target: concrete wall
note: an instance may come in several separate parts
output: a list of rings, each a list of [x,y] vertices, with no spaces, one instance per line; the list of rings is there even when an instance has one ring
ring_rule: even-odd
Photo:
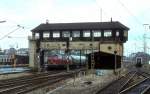
[[[34,68],[32,69],[37,69],[38,67],[37,60],[36,57],[37,59],[36,52],[36,42],[33,40],[29,40],[29,67]]]
[[[90,49],[92,48],[91,44],[93,45],[93,49],[95,49],[99,50],[99,47],[100,49],[100,51],[106,52],[109,53],[114,54],[114,51],[117,51],[117,55],[121,55],[122,57],[123,53],[123,44],[121,43],[112,43],[114,42],[108,43],[101,43],[101,44],[98,42],[94,42],[88,41],[90,42],[85,42],[79,41],[81,42],[70,42],[69,50],[70,49]],[[41,42],[41,48],[52,49],[66,49],[66,42]],[[100,45],[100,47],[98,46]]]

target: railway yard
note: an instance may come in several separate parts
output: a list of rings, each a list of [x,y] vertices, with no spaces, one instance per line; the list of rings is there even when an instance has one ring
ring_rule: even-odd
[[[89,22],[79,23],[48,23],[50,22],[43,23],[31,30],[32,36],[29,37],[29,49],[31,49],[29,52],[29,67],[33,72],[24,72],[24,74],[8,74],[0,75],[5,77],[0,80],[0,94],[150,94],[150,66],[148,63],[150,60],[147,55],[145,57],[146,51],[143,56],[139,54],[131,59],[126,57],[126,61],[125,63],[124,50],[124,44],[128,39],[128,34],[129,28],[118,21],[112,21],[112,18],[110,22]],[[12,58],[12,63],[15,67],[17,63],[18,57],[14,55]],[[22,60],[18,61],[18,62],[22,62]]]
[[[15,73],[13,78],[12,74],[8,74],[7,80],[6,77],[0,80],[0,94],[149,94],[150,88],[150,76],[149,67],[145,67],[138,69],[133,67],[132,70],[127,69],[129,68],[124,68],[121,72],[121,74],[106,73],[107,72],[102,71],[100,75],[90,74],[86,75],[85,70],[72,70],[68,72],[64,71],[51,71],[39,73],[19,73],[21,74],[20,76],[18,73],[18,78]]]

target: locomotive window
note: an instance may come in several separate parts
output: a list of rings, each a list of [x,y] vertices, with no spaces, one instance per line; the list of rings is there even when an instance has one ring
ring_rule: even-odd
[[[63,31],[62,33],[62,37],[70,37],[70,32],[68,31]]]
[[[93,36],[96,37],[101,37],[101,31],[97,30],[93,30]]]
[[[80,37],[80,31],[72,31],[72,36],[75,37]]]
[[[104,30],[104,37],[111,37],[112,35],[112,31],[110,30]]]
[[[43,38],[49,38],[50,37],[50,33],[46,32],[43,33]]]
[[[59,38],[60,36],[60,32],[53,32],[53,38]]]
[[[90,37],[90,35],[91,35],[89,30],[85,31],[83,31],[83,37]]]
[[[39,33],[35,33],[35,38],[38,39],[39,39]]]

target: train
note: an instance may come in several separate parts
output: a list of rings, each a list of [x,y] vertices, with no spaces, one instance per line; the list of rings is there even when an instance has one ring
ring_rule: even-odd
[[[45,64],[47,68],[48,66],[48,69],[65,69],[67,64],[68,65],[71,67],[69,68],[75,68],[86,67],[88,65],[89,70],[91,67],[91,53],[85,54],[73,54],[67,55],[63,53],[60,54],[56,53],[58,54],[53,54],[45,56],[44,55],[45,59]],[[110,69],[121,68],[121,57],[122,56],[113,54],[100,51],[97,51],[93,53],[94,55],[94,60],[95,64],[94,68],[97,69]],[[116,67],[114,66],[116,65]],[[115,63],[116,61],[116,64]]]
[[[142,59],[142,57],[136,57],[136,65],[135,66],[139,68],[143,66]]]
[[[77,55],[72,55],[74,54],[69,55],[61,54],[52,54],[54,55],[49,55],[44,58],[46,59],[45,62],[46,60],[45,65],[48,69],[65,69],[67,64],[68,66],[69,64],[70,68],[77,68],[82,67],[86,65],[86,58],[87,60],[86,55],[81,55],[83,56]]]

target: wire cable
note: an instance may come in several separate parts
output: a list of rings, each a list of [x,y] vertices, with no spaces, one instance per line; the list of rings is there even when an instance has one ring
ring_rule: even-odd
[[[125,8],[129,15],[130,15],[135,19],[137,23],[141,25],[142,24],[143,24],[131,11],[127,8],[123,2],[120,1],[122,0],[117,0],[120,4],[123,8],[124,6],[124,10]]]
[[[7,36],[21,28],[23,29],[25,28],[19,25],[16,25],[19,27],[14,30],[8,33],[2,37],[0,39],[1,40],[7,37],[9,37]]]

